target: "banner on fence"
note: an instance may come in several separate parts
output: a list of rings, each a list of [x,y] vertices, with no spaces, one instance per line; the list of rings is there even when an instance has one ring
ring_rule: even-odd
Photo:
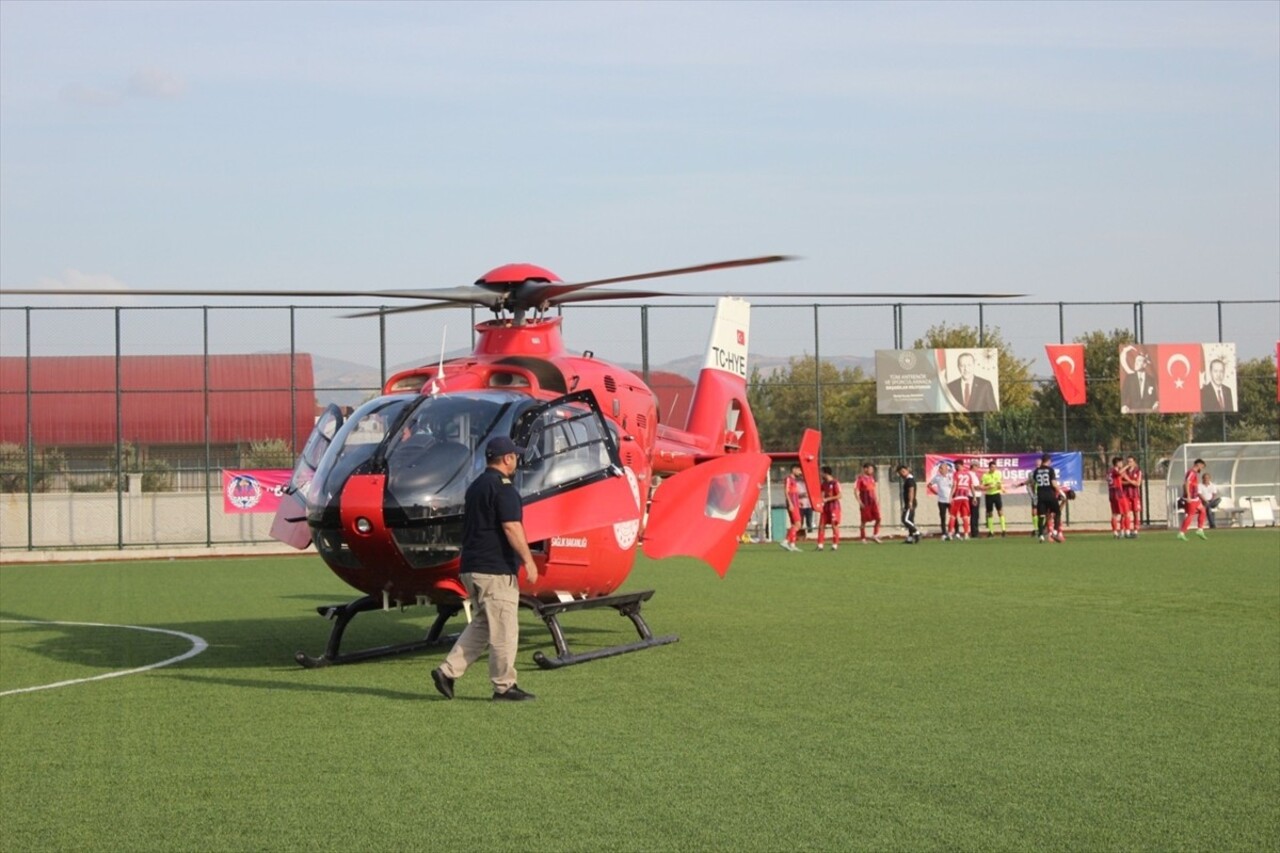
[[[980,474],[987,472],[993,461],[1003,476],[1003,486],[1005,494],[1026,494],[1026,479],[1039,464],[1042,452],[1027,453],[981,454],[927,454],[925,458],[925,475],[923,481],[927,483],[936,473],[940,463],[946,461],[956,465],[961,462],[967,462]],[[1058,483],[1065,488],[1081,490],[1083,481],[1083,454],[1079,452],[1050,452],[1050,463],[1055,471]]]
[[[882,414],[995,412],[999,410],[998,351],[994,348],[963,349],[876,350],[877,413]]]
[[[222,469],[223,510],[228,514],[245,513],[274,513],[286,488],[289,484],[292,473],[291,469],[259,469],[243,470]]]
[[[1154,345],[1124,344],[1119,347],[1121,412],[1126,413],[1163,413],[1237,412],[1238,404],[1235,343],[1210,342]]]

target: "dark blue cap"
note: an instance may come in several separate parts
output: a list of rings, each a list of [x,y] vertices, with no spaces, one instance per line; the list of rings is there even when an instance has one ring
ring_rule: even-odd
[[[509,437],[503,436],[499,436],[490,440],[486,447],[486,458],[492,460],[500,458],[508,454],[513,453],[523,455],[525,448],[514,443]]]

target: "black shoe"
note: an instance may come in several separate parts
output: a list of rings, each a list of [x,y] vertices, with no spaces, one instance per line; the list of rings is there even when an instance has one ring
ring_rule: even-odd
[[[454,686],[455,680],[444,675],[440,668],[431,670],[431,676],[437,690],[447,699],[452,700],[454,697]]]
[[[535,695],[522,690],[516,685],[512,685],[506,692],[495,692],[492,697],[494,701],[519,701],[532,700],[537,699]]]

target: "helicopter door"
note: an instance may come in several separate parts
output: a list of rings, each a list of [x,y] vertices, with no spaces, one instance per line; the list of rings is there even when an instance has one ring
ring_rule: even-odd
[[[525,411],[518,420],[515,442],[527,447],[514,479],[524,501],[524,523],[528,540],[536,541],[580,532],[640,518],[639,500],[631,477],[625,476],[614,437],[591,391],[571,393]]]
[[[647,557],[658,559],[678,555],[694,556],[707,562],[722,576],[726,573],[756,503],[760,485],[770,464],[769,455],[760,453],[732,453],[696,465],[664,480],[654,493],[644,534],[643,550]]]
[[[270,530],[270,536],[300,550],[305,549],[311,540],[310,529],[306,521],[306,501],[315,472],[344,419],[342,412],[336,405],[330,404],[317,420],[296,464],[288,486],[282,496]]]

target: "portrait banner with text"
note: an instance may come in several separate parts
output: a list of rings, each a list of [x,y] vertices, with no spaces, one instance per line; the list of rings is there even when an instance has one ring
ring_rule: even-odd
[[[967,349],[948,348],[913,350],[876,350],[877,414],[934,413],[974,413],[999,411],[998,349],[992,348]]]
[[[962,462],[969,463],[978,474],[986,473],[993,462],[1002,476],[1004,494],[1026,494],[1026,482],[1031,473],[1039,464],[1042,452],[1026,453],[980,454],[926,454],[924,484],[936,474],[940,463],[946,461],[955,466]],[[1050,452],[1050,465],[1054,469],[1057,481],[1063,488],[1081,490],[1083,480],[1083,454],[1079,452]]]
[[[1086,401],[1085,348],[1083,344],[1066,344],[1056,345],[1048,344],[1046,351],[1056,379],[1060,393],[1067,405],[1084,405]]]
[[[292,471],[288,469],[224,470],[222,471],[223,511],[229,514],[250,513],[274,513],[279,505],[280,499],[290,482]]]
[[[1121,411],[1128,414],[1139,413],[1169,414],[1211,412],[1236,412],[1238,405],[1235,343],[1211,342],[1207,343],[1139,344],[1122,344],[1119,349]]]

